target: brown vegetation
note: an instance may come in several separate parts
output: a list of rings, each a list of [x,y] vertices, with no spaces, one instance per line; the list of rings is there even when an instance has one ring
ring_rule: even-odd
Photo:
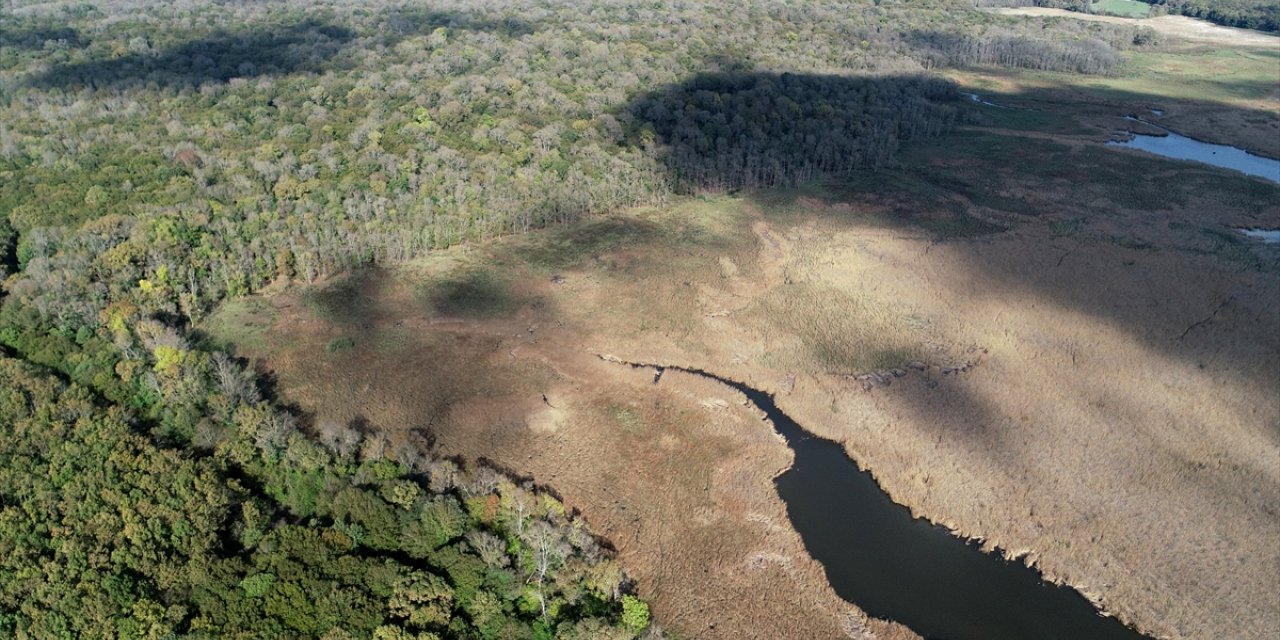
[[[1251,30],[1218,25],[1202,20],[1183,16],[1169,15],[1147,18],[1131,18],[1074,12],[1063,9],[1042,7],[997,8],[996,12],[1007,15],[1046,17],[1056,17],[1148,27],[1164,35],[1188,41],[1229,46],[1244,46],[1275,47],[1280,38],[1274,35]]]
[[[1280,226],[1273,185],[1100,148],[1080,123],[1042,127],[1035,138],[966,131],[905,152],[905,167],[797,191],[771,191],[753,197],[684,201],[671,208],[641,210],[469,249],[456,249],[346,287],[344,296],[288,295],[272,299],[278,320],[249,354],[277,375],[282,396],[313,414],[315,426],[361,421],[407,447],[430,441],[443,453],[482,457],[554,486],[617,546],[663,625],[689,637],[823,637],[897,634],[837,599],[792,530],[770,480],[789,463],[787,450],[730,390],[671,372],[654,386],[651,373],[605,364],[593,354],[708,368],[778,393],[778,404],[813,432],[842,442],[895,499],[928,518],[1032,561],[1054,579],[1073,584],[1112,613],[1158,637],[1264,637],[1279,624],[1276,566],[1280,349],[1276,250],[1235,237],[1229,226]],[[353,347],[326,353],[325,344],[345,335]]]

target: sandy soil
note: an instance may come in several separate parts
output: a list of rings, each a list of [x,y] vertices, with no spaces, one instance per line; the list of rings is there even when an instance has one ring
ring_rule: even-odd
[[[1159,638],[1266,638],[1280,627],[1280,378],[1280,251],[1233,238],[1230,226],[1280,227],[1280,199],[1273,187],[1060,141],[979,135],[941,142],[863,188],[848,186],[681,203],[668,209],[638,211],[477,247],[465,247],[361,281],[331,309],[295,292],[270,298],[273,327],[245,352],[277,377],[279,394],[309,413],[313,429],[359,420],[388,434],[394,444],[489,460],[555,488],[616,546],[662,625],[689,638],[909,637],[909,631],[866,617],[834,594],[792,528],[770,480],[791,461],[788,449],[731,390],[705,380],[670,373],[656,386],[651,373],[604,362],[596,354],[701,368],[777,392],[779,406],[813,432],[840,441],[899,503],[1008,554],[1028,557],[1052,578],[1070,583],[1120,618]],[[479,269],[488,274],[489,304],[442,311],[438,287]],[[326,344],[338,336],[353,337],[355,348],[327,353]],[[1132,165],[1144,180],[1123,181]]]
[[[992,11],[1000,14],[1045,17],[1060,17],[1095,21],[1138,25],[1149,27],[1165,35],[1194,42],[1226,46],[1280,47],[1280,37],[1258,31],[1221,26],[1202,20],[1181,16],[1169,15],[1150,18],[1131,18],[1086,14],[1053,8],[1033,7],[1001,8]]]

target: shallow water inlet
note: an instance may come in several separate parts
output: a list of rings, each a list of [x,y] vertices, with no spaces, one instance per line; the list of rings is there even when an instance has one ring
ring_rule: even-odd
[[[1130,118],[1164,131],[1164,135],[1132,134],[1130,139],[1106,142],[1106,146],[1131,148],[1173,159],[1192,161],[1237,171],[1274,182],[1280,183],[1280,161],[1253,154],[1233,146],[1205,143],[1173,132],[1143,120]]]
[[[1258,240],[1267,244],[1280,244],[1280,229],[1242,228],[1237,228],[1236,230],[1247,237]]]
[[[868,471],[861,470],[838,443],[811,435],[778,408],[770,394],[702,370],[624,363],[661,372],[669,368],[712,379],[742,392],[767,418],[796,455],[793,466],[774,480],[793,524],[811,555],[823,565],[828,579],[837,594],[872,616],[893,620],[928,638],[987,640],[1040,638],[1140,640],[1144,636],[1098,611],[1082,594],[1067,586],[1048,583],[1035,569],[981,550],[975,543],[963,540],[942,527],[913,516],[907,508],[892,501]]]

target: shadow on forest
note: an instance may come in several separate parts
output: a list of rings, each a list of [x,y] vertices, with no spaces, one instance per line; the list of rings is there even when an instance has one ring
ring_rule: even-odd
[[[356,34],[347,28],[314,21],[307,21],[289,27],[230,34],[225,33],[187,42],[155,53],[133,53],[116,58],[95,60],[56,66],[28,79],[30,85],[44,88],[85,86],[94,89],[137,82],[179,86],[188,85],[197,87],[209,83],[224,83],[234,78],[249,78],[264,75],[321,72],[330,59],[349,46]]]
[[[66,26],[18,26],[0,25],[0,48],[11,47],[29,50],[38,50],[46,47],[46,43],[51,42],[74,48],[80,48],[85,46],[89,43],[76,29]]]
[[[659,157],[679,191],[726,190],[796,184],[819,176],[884,165],[891,160],[902,140],[941,133],[954,123],[956,108],[945,103],[958,97],[955,86],[946,80],[921,76],[853,77],[785,73],[721,72],[698,75],[682,83],[638,96],[621,111],[622,118],[634,123],[628,138],[637,146],[659,143]]]
[[[1235,314],[1260,314],[1280,322],[1278,315],[1238,296],[1241,283],[1223,281],[1206,288],[1187,287],[1187,281],[1161,274],[1172,264],[1163,258],[1169,250],[1224,260],[1223,271],[1264,272],[1278,265],[1223,229],[1252,219],[1254,227],[1280,224],[1280,187],[1215,168],[1107,149],[1093,139],[1080,147],[1036,137],[1042,129],[1081,133],[1076,113],[1114,118],[1117,129],[1125,126],[1121,116],[1152,106],[1177,103],[1168,97],[1112,90],[1082,97],[1080,88],[1068,85],[989,96],[993,102],[1031,108],[994,110],[961,98],[951,82],[913,76],[865,78],[763,73],[710,73],[638,97],[620,111],[630,144],[651,149],[682,193],[757,190],[751,197],[764,211],[792,210],[836,224],[918,226],[937,243],[986,236],[952,245],[975,291],[994,296],[1024,295],[1096,318],[1100,325],[1123,328],[1135,341],[1153,350],[1204,368],[1207,362],[1233,367],[1218,338],[1184,334],[1225,305]],[[1000,437],[989,425],[1001,424],[995,407],[981,397],[953,397],[947,407],[915,403],[924,423],[971,441],[976,450],[1001,451]],[[1040,247],[1015,256],[991,246],[998,233],[1023,225],[1047,226],[1057,234]],[[778,202],[780,192],[758,190],[813,182],[822,179],[819,197],[828,207]],[[1027,131],[1028,136],[969,130],[954,132],[936,142],[926,141],[962,122]],[[1197,200],[1220,203],[1215,221],[1181,208]],[[1255,121],[1270,114],[1223,105],[1219,108]],[[950,412],[961,405],[977,421],[957,425]],[[1073,251],[1093,256],[1082,262],[1065,258]],[[1143,217],[1167,214],[1155,228]],[[1195,263],[1181,262],[1189,274],[1201,271]],[[906,140],[924,140],[900,152]],[[1275,340],[1257,348],[1276,350]],[[1233,350],[1248,348],[1237,338]]]
[[[468,14],[418,9],[403,9],[387,13],[383,29],[367,38],[346,27],[312,18],[289,26],[257,26],[235,33],[221,32],[155,52],[132,53],[119,57],[56,65],[27,79],[27,85],[44,88],[90,87],[94,89],[136,83],[154,83],[166,86],[200,86],[210,83],[226,83],[232,79],[305,73],[316,73],[355,66],[341,59],[340,55],[366,41],[377,46],[392,46],[410,36],[428,34],[438,28],[492,32],[518,36],[534,32],[530,24],[514,19],[493,20]],[[22,39],[35,47],[42,46],[41,33],[32,33]]]
[[[402,7],[389,12],[387,18],[387,27],[395,36],[406,37],[416,34],[428,33],[442,27],[446,29],[492,33],[508,37],[519,37],[536,32],[534,24],[509,16],[505,16],[499,19],[477,16],[479,15],[434,10],[423,7]]]

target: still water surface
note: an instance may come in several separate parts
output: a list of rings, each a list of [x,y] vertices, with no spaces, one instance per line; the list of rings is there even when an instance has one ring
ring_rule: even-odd
[[[1236,230],[1248,237],[1261,241],[1267,244],[1280,244],[1280,229],[1243,228]]]
[[[793,467],[774,480],[790,517],[811,555],[824,566],[829,582],[840,596],[873,616],[895,620],[927,638],[989,640],[1061,639],[1136,640],[1144,637],[1112,618],[1101,616],[1088,600],[1071,588],[1048,583],[1033,569],[985,552],[926,520],[914,518],[906,507],[893,502],[868,472],[860,470],[837,443],[811,435],[778,409],[769,394],[701,371],[688,371],[717,380],[742,392],[766,415],[796,454]]]
[[[1253,154],[1233,146],[1206,143],[1183,136],[1166,129],[1164,135],[1133,134],[1130,140],[1106,142],[1108,146],[1127,147],[1170,158],[1197,162],[1238,171],[1274,182],[1280,183],[1280,161]]]

